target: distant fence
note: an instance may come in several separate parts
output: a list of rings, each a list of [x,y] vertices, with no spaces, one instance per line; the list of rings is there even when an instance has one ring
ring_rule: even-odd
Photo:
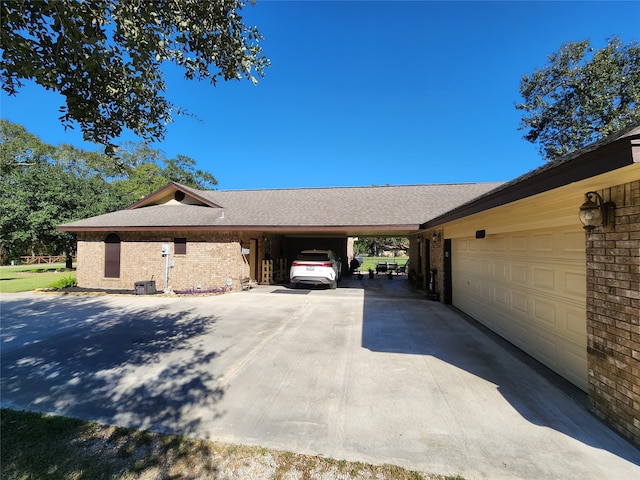
[[[20,256],[20,263],[28,265],[39,264],[47,264],[66,263],[66,256],[64,255],[53,256],[49,255],[38,255],[34,256]]]

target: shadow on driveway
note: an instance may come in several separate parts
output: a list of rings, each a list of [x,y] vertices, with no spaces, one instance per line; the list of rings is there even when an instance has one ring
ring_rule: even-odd
[[[35,296],[5,296],[2,303],[1,362],[1,388],[4,407],[52,413],[160,431],[177,431],[188,433],[197,430],[200,416],[189,414],[194,410],[208,409],[208,417],[220,415],[215,406],[225,394],[207,365],[221,353],[212,352],[197,344],[197,338],[215,328],[215,316],[197,316],[187,311],[170,311],[161,305],[150,308],[110,308],[103,302],[87,297],[58,298],[55,302]]]
[[[440,303],[427,300],[425,293],[413,290],[406,281],[395,279],[391,281],[365,280],[359,283],[350,280],[348,288],[363,288],[365,297],[363,317],[362,346],[374,352],[393,353],[434,357],[493,384],[506,401],[525,419],[532,424],[553,429],[590,446],[607,451],[636,465],[640,465],[640,452],[624,439],[603,424],[586,409],[586,394],[517,348],[454,308]],[[403,302],[420,302],[419,315],[393,314],[393,308],[386,316],[379,313],[395,303]]]

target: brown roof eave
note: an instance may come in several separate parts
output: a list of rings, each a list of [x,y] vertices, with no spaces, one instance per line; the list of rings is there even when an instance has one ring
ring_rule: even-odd
[[[219,226],[203,225],[196,226],[192,225],[160,226],[106,226],[84,227],[67,226],[62,225],[55,228],[59,231],[78,232],[102,232],[125,231],[256,231],[281,233],[286,232],[311,232],[309,233],[334,232],[369,231],[419,231],[421,225],[417,224],[408,224],[404,225],[350,225],[328,226],[290,226],[240,225],[223,225]]]
[[[404,224],[402,225],[345,225],[323,226],[243,226],[242,229],[251,230],[256,230],[272,232],[308,232],[312,233],[333,232],[375,231],[396,231],[400,232],[409,231],[413,231],[417,232],[421,229],[419,224]]]
[[[488,193],[422,224],[421,229],[431,228],[477,213],[548,191],[589,178],[603,174],[640,162],[636,150],[640,139],[636,137],[625,137],[615,142],[587,152],[580,156],[551,167],[540,167],[540,172],[536,174],[535,170],[501,186]]]

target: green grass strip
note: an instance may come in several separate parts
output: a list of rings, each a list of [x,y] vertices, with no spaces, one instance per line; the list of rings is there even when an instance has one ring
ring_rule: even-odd
[[[160,478],[270,478],[274,479],[297,478],[335,478],[359,480],[375,478],[379,480],[465,480],[460,477],[445,477],[433,474],[425,474],[391,465],[374,465],[249,446],[233,445],[195,439],[177,435],[163,435],[128,428],[114,427],[64,417],[0,409],[0,438],[1,480],[47,479],[52,480],[82,480]]]

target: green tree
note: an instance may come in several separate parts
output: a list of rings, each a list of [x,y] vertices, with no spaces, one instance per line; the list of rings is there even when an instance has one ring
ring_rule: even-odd
[[[595,141],[640,121],[640,46],[634,41],[625,46],[618,37],[612,37],[604,48],[595,51],[588,40],[564,43],[558,51],[548,57],[548,64],[521,79],[520,92],[524,100],[515,107],[525,112],[521,121],[521,129],[528,129],[525,139],[539,146],[540,153],[548,160],[567,154]]]
[[[44,160],[52,155],[54,148],[40,141],[38,137],[30,133],[21,125],[9,122],[0,118],[0,176],[4,176],[16,169]]]
[[[167,159],[162,151],[154,150],[143,144],[131,144],[114,156],[82,150],[69,145],[50,146],[19,125],[0,119],[0,164],[2,171],[0,178],[0,257],[4,260],[27,254],[66,254],[68,265],[76,247],[75,234],[56,231],[56,225],[121,209],[174,180],[195,188],[210,188],[218,182],[212,175],[197,168],[195,160],[179,155],[174,159]]]
[[[146,140],[161,140],[174,111],[181,112],[163,96],[166,89],[161,68],[165,62],[176,64],[188,79],[207,79],[215,86],[218,80],[247,79],[255,84],[270,62],[261,53],[259,42],[263,39],[257,28],[245,26],[240,12],[246,4],[241,0],[187,0],[173,1],[103,0],[50,0],[28,1],[2,0],[0,4],[0,42],[2,49],[0,64],[0,77],[4,91],[14,96],[25,81],[32,80],[46,89],[58,91],[66,98],[66,104],[62,106],[60,120],[66,128],[78,124],[86,140],[106,145],[109,153],[112,149],[111,141],[119,136],[125,127]]]
[[[67,255],[67,265],[75,250],[75,236],[66,232],[58,232],[55,227],[59,224],[76,219],[79,212],[85,212],[88,207],[87,203],[96,192],[89,192],[86,183],[64,171],[61,166],[44,162],[39,162],[19,170],[12,171],[10,182],[3,182],[2,198],[4,210],[0,218],[0,243],[5,254],[15,257],[25,253],[38,254]]]
[[[66,232],[59,232],[54,228],[62,223],[103,213],[126,205],[116,191],[104,178],[105,173],[114,170],[114,159],[102,154],[83,151],[67,145],[55,147],[43,142],[36,136],[28,132],[23,126],[0,119],[0,165],[2,172],[0,179],[0,196],[2,203],[0,214],[0,256],[13,258],[26,254],[67,254],[68,265],[75,250],[75,236]]]
[[[165,160],[163,173],[169,181],[178,183],[195,188],[202,189],[209,189],[218,184],[217,180],[212,174],[197,168],[196,161],[190,157],[178,154],[175,158]]]
[[[115,181],[114,184],[124,197],[129,199],[132,204],[159,189],[168,183],[166,179],[162,174],[162,170],[160,166],[155,163],[144,163],[132,169],[129,174],[125,179]]]
[[[360,237],[354,244],[354,253],[359,254],[366,254],[372,256],[377,255],[379,251],[389,249],[408,249],[409,239],[405,237]]]
[[[162,150],[152,148],[144,143],[125,142],[117,151],[115,157],[122,169],[123,175],[114,180],[114,186],[133,203],[152,193],[170,182],[177,182],[196,189],[212,189],[219,181],[210,173],[197,168],[196,161],[190,157],[178,154],[175,158],[167,158]]]

